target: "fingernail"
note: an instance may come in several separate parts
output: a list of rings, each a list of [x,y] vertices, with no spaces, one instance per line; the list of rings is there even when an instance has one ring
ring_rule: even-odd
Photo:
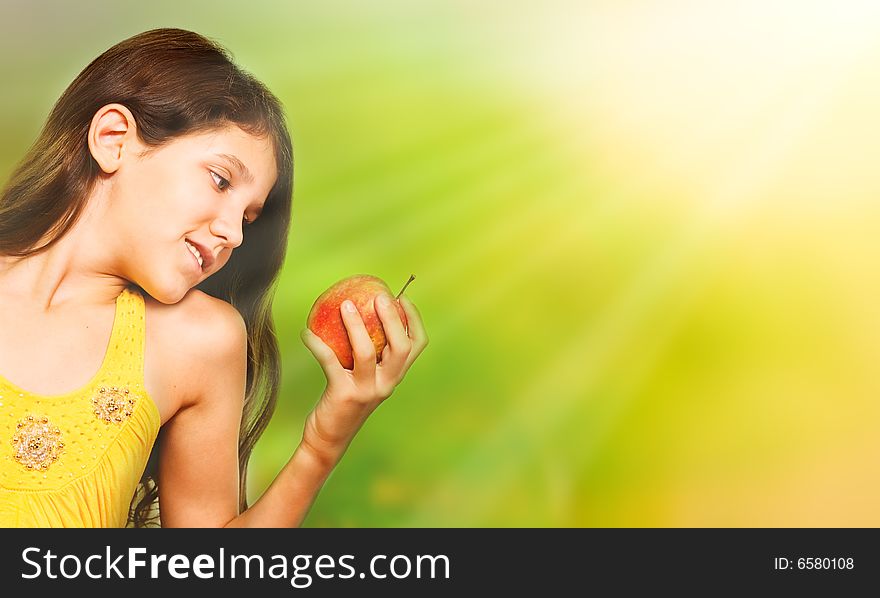
[[[378,302],[381,307],[386,307],[390,306],[390,300],[388,296],[384,295],[379,295],[377,299]]]
[[[353,302],[349,300],[345,300],[343,303],[343,307],[346,311],[351,312],[355,312],[356,308]]]

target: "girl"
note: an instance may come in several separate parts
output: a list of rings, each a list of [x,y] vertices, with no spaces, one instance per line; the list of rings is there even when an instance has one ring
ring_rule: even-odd
[[[0,198],[0,526],[249,526],[295,526],[301,523],[317,493],[367,416],[390,394],[428,342],[417,308],[404,296],[400,299],[409,320],[407,332],[390,301],[375,301],[388,341],[379,363],[359,313],[341,310],[356,358],[353,371],[344,369],[330,348],[307,330],[302,339],[328,378],[325,390],[307,420],[299,447],[263,496],[249,509],[244,495],[248,457],[273,411],[279,384],[279,358],[272,320],[272,291],[284,257],[291,208],[293,150],[280,103],[262,84],[233,64],[224,48],[190,31],[160,28],[133,37],[107,50],[80,73],[56,103],[40,136],[13,173]]]

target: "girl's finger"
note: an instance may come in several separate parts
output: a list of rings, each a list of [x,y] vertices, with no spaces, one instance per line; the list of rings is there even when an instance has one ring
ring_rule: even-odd
[[[381,366],[385,369],[392,371],[401,368],[412,348],[412,340],[408,337],[399,313],[398,308],[392,297],[384,295],[379,295],[376,300],[376,310],[382,324],[387,343],[382,354]]]
[[[407,315],[408,322],[409,336],[412,340],[412,347],[407,357],[403,367],[404,372],[407,370],[428,344],[428,337],[423,324],[420,313],[416,306],[405,294],[400,297],[400,303]]]
[[[343,321],[346,327],[353,354],[354,368],[353,374],[356,382],[372,386],[375,378],[376,358],[376,349],[363,321],[354,303],[349,300],[345,300],[340,307]]]
[[[304,344],[317,360],[326,377],[329,382],[334,382],[342,376],[343,376],[345,371],[334,352],[329,346],[324,343],[322,339],[306,328],[301,333],[301,338]]]

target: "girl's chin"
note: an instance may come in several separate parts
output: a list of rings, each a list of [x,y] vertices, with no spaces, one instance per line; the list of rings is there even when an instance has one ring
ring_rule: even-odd
[[[185,296],[193,287],[186,286],[185,284],[167,285],[141,285],[148,294],[156,300],[164,304],[175,304],[182,300]]]

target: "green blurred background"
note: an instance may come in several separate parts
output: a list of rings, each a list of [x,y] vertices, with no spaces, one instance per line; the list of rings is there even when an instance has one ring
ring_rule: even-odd
[[[5,2],[0,7],[0,177],[4,180],[35,137],[57,96],[89,61],[123,38],[160,25],[192,29],[220,41],[285,103],[296,152],[293,226],[276,311],[284,364],[283,394],[274,419],[252,455],[249,496],[256,499],[290,456],[300,437],[304,418],[323,390],[324,376],[298,337],[313,299],[334,281],[354,273],[378,274],[396,291],[412,272],[418,277],[406,292],[421,309],[431,342],[390,400],[373,415],[323,489],[305,524],[311,526],[872,526],[880,524],[877,358],[880,354],[879,177],[875,163],[880,147],[880,7],[871,2],[648,1],[430,2]]]

